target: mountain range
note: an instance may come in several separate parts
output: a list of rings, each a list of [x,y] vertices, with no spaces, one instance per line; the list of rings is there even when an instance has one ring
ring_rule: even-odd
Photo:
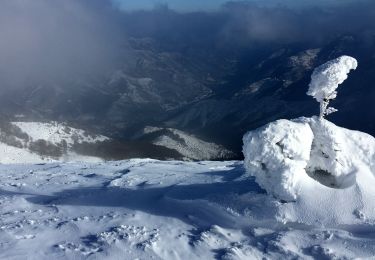
[[[275,119],[314,115],[318,113],[318,104],[306,94],[312,69],[326,61],[344,54],[355,57],[361,65],[340,88],[337,101],[332,104],[342,112],[330,116],[330,120],[341,126],[375,134],[375,125],[373,121],[375,110],[372,105],[375,95],[372,85],[375,75],[375,36],[367,32],[361,32],[335,35],[328,40],[312,42],[289,42],[255,43],[247,45],[237,43],[227,43],[224,47],[215,43],[216,27],[206,22],[200,31],[195,29],[200,24],[192,24],[191,28],[177,23],[181,31],[163,38],[163,30],[169,30],[158,24],[156,32],[138,28],[142,19],[153,14],[142,13],[126,18],[136,17],[134,23],[126,28],[128,37],[123,53],[119,53],[116,66],[100,74],[82,74],[60,81],[31,81],[22,86],[2,89],[0,95],[0,109],[3,122],[58,122],[115,140],[117,148],[115,154],[121,154],[120,159],[136,156],[141,157],[185,159],[197,160],[204,159],[242,159],[242,137],[245,131],[256,128]],[[185,140],[185,135],[211,145],[199,147],[208,151],[191,154],[192,149]]]

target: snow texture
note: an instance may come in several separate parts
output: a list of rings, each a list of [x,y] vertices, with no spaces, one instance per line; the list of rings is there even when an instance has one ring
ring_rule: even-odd
[[[305,169],[310,156],[310,150],[313,139],[313,134],[311,129],[307,123],[301,123],[284,120],[280,120],[254,131],[247,133],[244,137],[244,146],[245,164],[249,172],[256,177],[256,181],[271,194],[284,200],[293,200],[297,197],[299,179],[306,174]]]
[[[326,99],[334,99],[336,96],[336,90],[339,84],[343,83],[347,78],[348,73],[352,70],[356,69],[358,64],[356,59],[352,57],[348,56],[341,56],[322,65],[314,69],[313,74],[312,72],[311,80],[307,94],[314,97],[318,102],[322,102]]]
[[[278,120],[254,131],[248,132],[244,137],[244,144],[245,166],[249,174],[255,176],[257,183],[270,194],[282,201],[290,202],[279,208],[279,215],[282,221],[293,221],[306,224],[319,223],[324,226],[353,224],[362,222],[358,218],[358,214],[372,223],[375,221],[375,209],[372,204],[375,199],[375,192],[373,188],[375,184],[375,138],[367,134],[339,127],[326,120],[314,117],[312,118],[300,118],[292,121],[284,120]]]
[[[310,198],[294,203],[282,203],[266,194],[251,177],[246,177],[242,162],[231,161],[223,162],[186,162],[172,161],[166,162],[144,159],[134,159],[125,161],[100,163],[59,163],[19,165],[0,165],[0,259],[161,259],[165,260],[188,259],[244,259],[351,259],[358,258],[373,259],[375,255],[375,241],[373,223],[367,209],[359,207],[354,212],[349,206],[360,199],[355,188],[339,190],[329,188],[314,190],[317,186],[312,186],[303,195]],[[347,217],[356,220],[352,224],[324,226],[317,222],[308,225],[295,219],[303,220],[301,213],[308,220],[312,210],[306,211],[308,206],[314,206],[316,211],[323,215],[323,219],[332,216],[332,210],[340,207]],[[358,187],[372,188],[373,183],[361,183]],[[326,197],[320,195],[324,192],[333,197],[325,202]]]

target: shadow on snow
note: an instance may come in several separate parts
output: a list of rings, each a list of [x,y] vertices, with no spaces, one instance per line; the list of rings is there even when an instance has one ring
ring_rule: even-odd
[[[27,198],[28,201],[36,204],[47,205],[51,204],[58,205],[83,206],[108,207],[120,207],[132,210],[142,211],[150,214],[180,219],[186,223],[193,224],[201,228],[210,226],[214,224],[224,227],[231,228],[238,226],[235,220],[236,217],[223,207],[218,206],[215,202],[220,201],[220,205],[225,205],[227,199],[232,200],[238,195],[251,192],[260,194],[264,192],[256,183],[252,177],[245,180],[234,180],[243,174],[243,167],[237,164],[233,170],[201,173],[199,174],[219,175],[223,175],[222,182],[198,184],[180,185],[174,185],[163,187],[155,187],[144,185],[133,189],[118,187],[82,187],[60,191],[50,196],[46,195],[34,195]]]

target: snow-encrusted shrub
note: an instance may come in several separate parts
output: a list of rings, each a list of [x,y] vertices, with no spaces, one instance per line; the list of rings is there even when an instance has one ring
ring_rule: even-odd
[[[298,191],[297,185],[299,178],[304,176],[306,173],[305,169],[310,157],[310,150],[313,139],[313,134],[310,127],[307,123],[295,122],[287,120],[278,120],[256,130],[248,132],[243,139],[244,144],[243,151],[245,158],[245,167],[251,175],[255,176],[258,184],[269,193],[283,200],[289,201],[296,199]]]
[[[306,120],[309,124],[314,134],[314,137],[311,149],[309,162],[306,170],[309,175],[323,184],[330,187],[337,188],[345,188],[354,184],[355,180],[355,174],[357,171],[355,164],[356,159],[363,160],[366,156],[361,149],[356,149],[356,145],[351,143],[351,135],[355,135],[354,131],[346,130],[338,127],[326,120],[314,117]],[[371,143],[371,139],[369,138],[369,142]],[[357,153],[353,156],[353,152]]]
[[[342,56],[323,65],[314,70],[308,93],[321,102],[321,117],[301,118],[290,120],[278,120],[258,129],[248,132],[243,139],[244,143],[243,150],[245,158],[245,167],[250,175],[255,176],[257,183],[270,194],[281,200],[288,201],[297,200],[301,191],[310,198],[306,193],[329,189],[345,189],[359,184],[357,177],[361,177],[362,187],[368,181],[375,184],[375,138],[367,134],[339,127],[323,118],[331,110],[327,109],[328,101],[336,96],[336,89],[347,77],[348,72],[357,67],[357,60],[348,56]],[[363,192],[371,193],[367,188],[358,188],[355,196],[363,197]]]
[[[356,69],[358,65],[357,61],[355,58],[348,56],[341,56],[322,65],[314,69],[314,70],[311,76],[311,80],[307,94],[314,97],[320,104],[320,118],[323,118],[324,116],[337,111],[338,110],[332,107],[328,107],[329,101],[336,98],[338,85],[344,82],[347,78],[348,73],[352,70]]]
[[[375,138],[368,134],[339,127],[324,119],[314,118],[300,118],[293,120],[278,120],[258,129],[248,132],[243,139],[244,143],[243,152],[245,156],[245,167],[250,175],[255,176],[257,183],[270,194],[282,200],[289,201],[296,200],[301,190],[310,187],[326,186],[330,188],[341,189],[347,188],[356,184],[356,178],[359,171],[370,172],[375,178]]]

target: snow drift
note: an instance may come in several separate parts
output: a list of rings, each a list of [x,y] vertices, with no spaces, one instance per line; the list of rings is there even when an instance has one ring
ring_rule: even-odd
[[[300,179],[306,174],[305,169],[310,157],[310,148],[312,144],[313,136],[312,130],[307,123],[302,123],[285,120],[280,120],[254,131],[247,133],[244,138],[244,144],[245,166],[252,175],[256,176],[256,180],[260,186],[278,198],[285,200],[294,200],[297,196]]]
[[[258,184],[270,194],[280,200],[294,203],[285,203],[279,209],[279,215],[283,221],[294,221],[312,224],[320,223],[325,225],[332,224],[347,224],[355,222],[359,219],[367,218],[375,221],[375,209],[373,205],[375,198],[375,192],[373,188],[375,184],[375,139],[368,134],[339,127],[324,119],[314,118],[301,118],[293,120],[278,120],[254,131],[248,132],[244,137],[244,145],[243,150],[245,157],[245,166],[249,174],[255,177]]]

